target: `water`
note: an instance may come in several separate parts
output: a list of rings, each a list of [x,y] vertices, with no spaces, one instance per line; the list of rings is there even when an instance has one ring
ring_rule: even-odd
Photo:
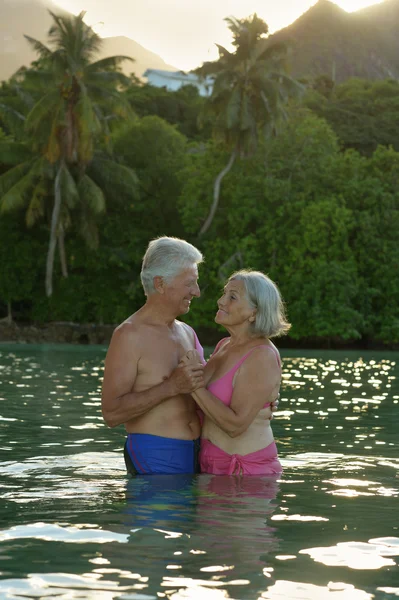
[[[273,424],[284,472],[280,479],[197,476],[157,476],[127,480],[121,450],[124,440],[123,429],[108,430],[101,419],[100,390],[105,347],[30,346],[2,344],[0,348],[0,599],[41,598],[63,600],[233,599],[306,599],[361,600],[399,597],[399,436],[399,353],[284,351],[284,383],[280,408]]]

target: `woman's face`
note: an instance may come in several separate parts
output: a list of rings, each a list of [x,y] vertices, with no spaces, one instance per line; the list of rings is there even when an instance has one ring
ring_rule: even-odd
[[[250,304],[247,297],[243,281],[239,280],[230,280],[225,287],[222,295],[218,301],[218,310],[214,321],[224,326],[232,326],[241,325],[247,322],[248,324],[254,320],[256,311]]]

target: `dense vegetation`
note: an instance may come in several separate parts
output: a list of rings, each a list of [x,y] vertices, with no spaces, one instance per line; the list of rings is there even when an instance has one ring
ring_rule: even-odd
[[[175,235],[187,239],[203,250],[206,260],[199,273],[203,296],[193,304],[188,320],[211,338],[216,301],[224,279],[240,265],[265,271],[278,283],[288,306],[292,343],[399,343],[399,83],[392,80],[376,82],[354,79],[336,86],[328,77],[320,77],[307,84],[300,100],[297,93],[301,87],[284,72],[285,48],[264,46],[266,30],[258,18],[229,21],[237,45],[234,53],[221,48],[219,60],[205,68],[216,77],[215,92],[210,101],[200,97],[193,86],[172,93],[120,75],[118,58],[95,62],[98,39],[78,18],[54,20],[51,49],[38,46],[39,59],[29,71],[20,72],[0,87],[0,317],[26,322],[68,321],[116,324],[136,309],[144,300],[139,278],[141,259],[149,239],[159,235]],[[214,183],[228,164],[208,230],[203,228],[215,200]],[[59,258],[53,262],[54,278],[49,276],[49,254],[58,248]],[[79,33],[81,42],[79,56],[69,56],[80,45],[70,43]],[[245,76],[251,87],[241,82],[242,66],[252,64]],[[241,25],[252,35],[242,36]]]

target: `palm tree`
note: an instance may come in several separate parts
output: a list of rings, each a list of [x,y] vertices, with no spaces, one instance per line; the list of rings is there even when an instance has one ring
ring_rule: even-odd
[[[92,62],[101,45],[101,39],[83,20],[85,12],[75,17],[65,17],[50,13],[54,22],[48,33],[49,47],[25,35],[40,57],[35,67],[22,73],[22,83],[18,87],[23,89],[26,114],[22,114],[6,103],[0,103],[0,115],[16,124],[24,121],[26,143],[14,143],[15,166],[0,177],[0,211],[5,212],[27,206],[26,219],[27,225],[32,225],[40,219],[47,218],[50,222],[50,237],[46,265],[46,294],[51,297],[55,251],[58,243],[63,275],[67,276],[64,242],[65,231],[72,225],[73,216],[78,215],[80,231],[89,246],[95,247],[99,243],[95,216],[105,211],[104,191],[112,190],[113,184],[120,186],[121,178],[132,196],[138,189],[137,177],[132,170],[117,163],[112,159],[111,130],[113,119],[133,117],[132,111],[120,91],[121,87],[131,83],[119,70],[120,63],[129,58],[120,55]],[[102,147],[106,150],[101,154],[96,147]],[[24,153],[25,161],[17,160]]]
[[[232,168],[237,157],[247,156],[254,152],[261,138],[265,139],[276,133],[280,121],[286,117],[284,107],[290,97],[298,95],[302,90],[302,86],[287,73],[287,49],[283,44],[277,43],[272,44],[267,37],[268,25],[255,14],[245,19],[225,18],[233,37],[234,53],[217,44],[220,59],[212,62],[207,62],[194,72],[203,77],[214,78],[213,89],[205,110],[213,119],[213,135],[230,154],[228,162],[216,178],[214,183],[213,200],[209,213],[199,233],[200,237],[208,230],[212,222],[218,206],[222,181]]]

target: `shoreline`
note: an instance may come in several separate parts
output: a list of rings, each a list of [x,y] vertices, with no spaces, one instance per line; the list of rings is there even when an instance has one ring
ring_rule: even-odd
[[[38,344],[45,343],[56,344],[89,345],[108,345],[117,324],[85,324],[70,322],[59,322],[24,324],[14,322],[0,321],[0,343],[11,343]],[[275,340],[277,345],[280,349],[326,350],[370,350],[391,352],[399,351],[399,344],[384,344],[378,341],[368,340],[361,340],[354,342],[345,342],[341,340],[321,339],[308,339],[299,341],[287,337]],[[197,333],[201,342],[205,346],[213,346],[224,336],[222,332],[198,328]]]
[[[19,324],[15,322],[9,323],[4,321],[0,323],[0,342],[11,342],[31,344],[52,343],[82,345],[108,345],[116,325],[83,324],[70,322],[53,322],[42,324]]]

